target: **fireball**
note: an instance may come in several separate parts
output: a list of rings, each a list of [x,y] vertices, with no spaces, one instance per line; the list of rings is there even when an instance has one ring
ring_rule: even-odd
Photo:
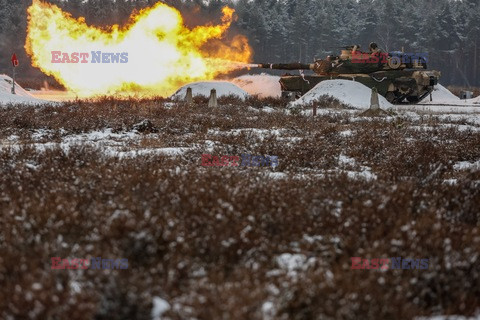
[[[109,94],[134,94],[142,96],[170,95],[180,86],[192,81],[207,80],[246,66],[250,60],[252,52],[245,36],[238,35],[227,41],[226,34],[233,20],[234,10],[227,7],[223,7],[223,17],[221,23],[217,25],[211,24],[190,29],[186,27],[179,11],[161,2],[132,15],[127,25],[122,27],[114,25],[106,29],[88,25],[83,17],[76,19],[56,6],[38,0],[34,0],[28,11],[28,21],[27,38],[25,47],[32,60],[32,64],[46,74],[54,77],[69,90],[82,97]]]

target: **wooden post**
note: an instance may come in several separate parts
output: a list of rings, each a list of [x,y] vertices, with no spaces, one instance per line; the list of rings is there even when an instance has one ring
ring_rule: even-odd
[[[18,66],[18,60],[16,55],[15,52],[12,56],[11,60],[13,69],[13,80],[11,93],[14,94],[16,94],[15,90],[16,72],[16,66]]]
[[[373,89],[372,87],[371,102],[370,109],[375,110],[381,109],[380,108],[379,103],[379,99],[378,92],[375,86]]]
[[[185,100],[187,104],[193,104],[193,96],[192,89],[193,88],[189,87],[187,89]]]
[[[13,66],[13,82],[11,92],[12,94],[16,94],[15,89],[16,73],[15,66]]]
[[[216,90],[217,89],[212,89],[211,92],[209,101],[208,106],[211,107],[215,108],[218,107],[217,97]]]

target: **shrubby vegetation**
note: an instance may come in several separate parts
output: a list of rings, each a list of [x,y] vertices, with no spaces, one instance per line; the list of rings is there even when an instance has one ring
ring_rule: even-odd
[[[414,316],[436,314],[472,314],[480,307],[480,277],[478,255],[480,251],[480,170],[454,170],[454,165],[461,161],[477,161],[480,157],[480,132],[473,130],[459,131],[454,125],[469,126],[469,121],[426,116],[413,117],[399,116],[375,120],[355,117],[348,113],[333,113],[311,118],[275,112],[268,113],[248,106],[280,105],[278,100],[239,102],[231,98],[222,101],[219,109],[208,108],[205,98],[192,107],[159,99],[138,101],[108,99],[37,108],[22,106],[0,109],[0,213],[0,317],[4,319],[150,319],[153,297],[161,297],[172,306],[164,315],[168,319],[408,319]],[[39,149],[39,144],[60,142],[73,135],[108,129],[118,133],[134,133],[137,140],[122,144],[126,151],[141,148],[189,147],[188,152],[178,156],[155,154],[122,157],[107,155],[102,148],[85,143],[67,148],[59,144]],[[201,155],[211,146],[211,154],[269,154],[279,156],[278,168],[202,168]],[[351,270],[351,256],[370,258],[429,258],[429,270]],[[129,270],[51,270],[51,256],[66,258],[128,258]],[[141,132],[133,131],[135,124],[147,118],[151,125]],[[260,135],[245,129],[272,130]],[[325,101],[319,108],[329,106],[336,101]]]

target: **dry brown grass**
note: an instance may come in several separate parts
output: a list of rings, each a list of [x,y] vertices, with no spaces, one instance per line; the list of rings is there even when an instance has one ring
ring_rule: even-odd
[[[278,101],[223,101],[232,105],[209,110],[204,99],[192,107],[159,99],[142,101],[105,99],[99,102],[77,102],[58,107],[0,109],[0,140],[16,134],[25,145],[18,150],[3,148],[0,152],[0,319],[150,319],[153,296],[160,296],[174,307],[164,315],[171,319],[265,319],[261,306],[270,300],[278,311],[272,319],[406,319],[435,313],[472,315],[480,306],[480,272],[478,257],[480,250],[480,171],[453,171],[453,165],[459,161],[474,161],[480,159],[480,133],[443,128],[434,118],[354,121],[347,115],[320,116],[315,119],[284,114],[259,112],[246,107],[279,106]],[[146,118],[160,131],[155,134],[145,133],[139,143],[141,147],[190,146],[191,150],[178,158],[156,155],[121,158],[107,156],[99,149],[85,145],[70,148],[69,153],[56,146],[42,153],[28,145],[33,142],[32,133],[39,129],[52,130],[41,142],[59,141],[65,136],[110,128],[120,132],[128,131]],[[279,168],[203,168],[200,154],[205,153],[204,140],[217,141],[213,153],[234,155],[244,153],[277,155],[281,161]],[[350,270],[352,256],[370,257],[430,258],[429,270]],[[51,270],[50,257],[67,258],[128,258],[129,270]],[[278,267],[276,259],[282,253],[302,254],[313,260],[305,269],[290,273]],[[249,132],[215,135],[212,130],[246,129],[284,129],[281,135],[256,135]],[[378,178],[373,181],[349,178],[343,170],[360,171],[367,165]],[[339,155],[355,158],[355,163],[338,165]],[[411,130],[411,125],[428,125],[435,129],[427,131]],[[273,179],[267,173],[274,171],[285,172],[286,178]],[[457,184],[446,184],[443,180],[457,178]],[[339,134],[346,130],[353,132],[352,136]]]

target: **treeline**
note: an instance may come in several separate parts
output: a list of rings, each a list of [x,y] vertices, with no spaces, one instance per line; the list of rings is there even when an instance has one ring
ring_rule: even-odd
[[[178,8],[185,14],[188,26],[192,26],[220,18],[220,8],[226,4],[235,7],[238,17],[231,31],[246,34],[255,53],[254,60],[261,62],[299,61],[306,62],[339,52],[342,46],[360,44],[365,49],[372,40],[386,51],[403,49],[409,52],[427,52],[429,56],[429,67],[442,71],[442,83],[466,86],[480,86],[480,0],[344,0],[239,0],[235,1],[211,0],[166,0],[165,2]],[[31,4],[31,0],[0,0],[0,73],[10,73],[9,61],[12,52],[17,52],[22,63],[20,74],[31,76],[41,74],[32,68],[23,48],[26,35],[26,9]],[[76,17],[84,16],[88,24],[103,26],[126,23],[132,11],[153,5],[157,0],[50,0]]]
[[[360,44],[365,51],[371,41],[375,41],[382,49],[390,51],[403,49],[408,52],[420,52],[429,54],[429,67],[442,71],[442,83],[466,86],[480,86],[480,4],[479,0],[454,1],[450,0],[282,0],[240,0],[236,5],[239,16],[238,25],[245,31],[254,47],[257,59],[264,61],[288,61],[292,60],[304,62],[312,61],[315,57],[322,57],[339,51],[342,45]]]

